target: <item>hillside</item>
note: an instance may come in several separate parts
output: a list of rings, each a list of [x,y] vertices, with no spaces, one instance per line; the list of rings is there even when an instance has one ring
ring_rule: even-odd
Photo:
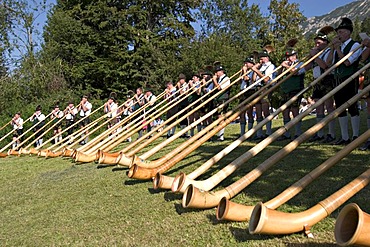
[[[346,5],[339,7],[327,14],[320,16],[309,17],[306,22],[302,24],[302,28],[305,32],[303,34],[307,35],[315,32],[322,27],[326,25],[336,26],[339,24],[341,17],[347,17],[353,20],[355,20],[357,17],[360,21],[370,16],[370,0],[360,0],[358,1],[354,1]]]

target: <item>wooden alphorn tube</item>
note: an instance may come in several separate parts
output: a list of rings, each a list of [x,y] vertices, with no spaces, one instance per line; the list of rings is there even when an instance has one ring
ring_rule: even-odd
[[[274,234],[272,235],[290,234],[302,231],[311,227],[329,215],[349,199],[362,189],[367,186],[370,180],[370,168],[348,184],[330,196],[313,207],[305,211],[297,213],[287,213],[269,209],[260,202],[254,207],[249,224],[249,232],[252,234]]]
[[[363,95],[362,92],[353,97],[322,120],[317,124],[312,127],[303,134],[272,156],[270,157],[246,175],[231,185],[220,191],[214,193],[210,193],[205,190],[212,188],[230,174],[242,164],[256,153],[258,153],[264,145],[272,140],[270,139],[276,139],[278,135],[284,134],[286,130],[289,129],[290,123],[287,124],[279,129],[270,136],[259,143],[247,152],[235,160],[228,166],[223,169],[210,178],[204,181],[193,181],[187,188],[183,196],[182,203],[183,207],[206,208],[216,207],[223,196],[230,199],[255,180],[265,171],[275,164],[281,159],[287,155],[301,143],[318,131],[322,126],[322,122],[329,122],[333,119],[338,116],[338,114],[356,102]],[[317,103],[322,103],[327,96],[331,95],[347,84],[362,72],[360,70],[338,86],[313,105],[314,106],[311,110],[317,107]],[[365,93],[370,90],[370,85],[364,89]],[[295,118],[293,120],[298,118],[302,113]],[[199,190],[199,186],[203,191]]]
[[[316,168],[275,197],[263,204],[268,208],[273,209],[277,208],[288,201],[303,190],[307,186],[314,180],[336,164],[345,157],[352,151],[364,142],[370,137],[370,129],[363,134],[357,138],[352,142],[346,146],[335,155],[331,157]],[[254,206],[243,205],[230,201],[226,198],[222,198],[222,199],[218,205],[216,213],[217,220],[244,221],[249,221]]]
[[[357,245],[362,246],[370,246],[370,215],[362,211],[358,205],[354,203],[350,203],[343,208],[340,212],[337,218],[335,225],[335,238],[337,243],[341,246]]]

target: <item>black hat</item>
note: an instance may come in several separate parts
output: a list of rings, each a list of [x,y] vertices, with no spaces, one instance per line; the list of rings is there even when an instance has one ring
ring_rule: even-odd
[[[59,108],[59,105],[55,105],[54,109],[55,108]]]
[[[288,57],[292,55],[297,54],[297,51],[292,47],[288,47],[285,53],[285,56]]]
[[[220,70],[225,71],[224,67],[220,65],[217,65],[214,70],[217,72],[218,71],[222,71]]]
[[[207,70],[203,71],[199,74],[202,76],[207,75],[212,76],[213,75],[211,71]]]
[[[42,109],[40,105],[39,104],[36,108],[36,111],[41,111],[41,109]]]
[[[255,64],[255,61],[253,57],[247,57],[244,61],[244,63],[250,63]]]
[[[264,50],[260,52],[259,51],[258,56],[259,58],[264,57],[269,57],[269,54],[267,50]]]
[[[200,74],[197,73],[193,73],[193,78],[194,76],[200,78],[201,78]]]
[[[314,39],[314,40],[318,39],[322,39],[321,40],[329,42],[329,39],[327,35],[321,32],[318,32]]]
[[[185,75],[181,73],[181,75],[180,73],[178,78],[180,79],[178,80],[185,79],[186,79],[186,76]]]
[[[342,20],[338,27],[334,30],[337,31],[340,29],[346,29],[350,31],[351,32],[353,32],[353,25],[352,21],[348,18],[344,17],[346,18],[342,18]]]

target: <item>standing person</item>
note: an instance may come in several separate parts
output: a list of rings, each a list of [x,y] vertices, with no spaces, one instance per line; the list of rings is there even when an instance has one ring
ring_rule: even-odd
[[[212,79],[214,84],[214,87],[219,91],[224,90],[224,92],[215,99],[215,107],[217,107],[226,102],[229,98],[230,88],[225,91],[224,89],[228,86],[230,85],[230,80],[228,76],[226,75],[224,67],[218,64],[215,68],[215,72],[216,72]],[[217,136],[217,140],[220,141],[224,141],[224,134],[225,128],[223,128],[218,132]],[[218,118],[221,118],[223,114],[227,111],[228,106],[226,104],[219,112]]]
[[[133,111],[134,102],[130,95],[127,95],[127,98],[124,104],[123,113],[123,117],[124,119],[130,117],[128,116],[132,115]],[[126,141],[131,142],[132,140],[132,136],[128,137]],[[131,122],[129,121],[127,121],[126,124],[127,125]],[[125,129],[127,130],[127,126]]]
[[[148,105],[145,110],[145,111],[149,111],[154,105],[156,101],[156,96],[149,90],[148,89],[144,95],[145,104],[149,104]],[[148,123],[147,128],[147,129],[148,134],[151,130],[151,126],[152,127],[151,123]],[[146,116],[146,119],[149,120],[150,120],[150,116]]]
[[[186,77],[184,74],[180,74],[179,77],[179,81],[178,81],[176,86],[179,93],[179,97],[182,96],[183,96],[181,102],[180,102],[178,107],[178,111],[180,111],[184,109],[188,106],[189,102],[187,97],[184,96],[188,94],[189,87],[188,83],[186,81]],[[180,125],[181,129],[186,128],[187,125],[188,127],[188,118],[184,118],[180,123]],[[184,138],[188,138],[189,137],[187,133],[185,133],[180,137]]]
[[[329,47],[327,48],[329,41],[327,34],[323,32],[319,31],[315,38],[314,37],[315,46],[309,53],[311,57],[315,56],[320,51],[324,50],[310,65],[309,63],[309,68],[313,68],[313,76],[315,80],[322,75],[328,67],[327,62],[328,57],[331,49]],[[316,102],[333,89],[334,81],[334,74],[331,73],[324,78],[318,83],[314,86],[313,90],[312,99]],[[322,141],[325,143],[329,143],[335,141],[335,121],[330,121],[328,125],[329,129],[328,133],[325,138],[323,129],[320,129],[309,141]],[[322,120],[325,116],[325,107],[328,114],[329,114],[335,110],[333,97],[328,98],[325,102],[316,108],[316,121],[318,122]]]
[[[242,77],[240,89],[242,91],[244,90],[252,84],[253,84],[253,78],[254,72],[251,70],[255,63],[253,56],[249,56],[251,57],[247,57],[244,61],[244,64],[242,68]],[[247,119],[248,117],[248,130],[252,129],[253,127],[254,122],[253,113],[253,107],[249,107],[247,110],[240,113],[240,136],[242,136],[245,134]],[[252,88],[244,92],[244,93],[240,98],[240,103],[247,99],[248,98],[255,93],[256,88]],[[247,72],[250,70],[249,74]],[[247,113],[247,117],[246,119],[246,115]]]
[[[43,138],[38,138],[43,134],[43,130],[39,130],[44,126],[45,122],[45,116],[41,111],[42,109],[40,105],[39,104],[36,108],[36,109],[30,120],[32,122],[36,122],[35,125],[36,125],[33,130],[34,130],[36,139],[34,146],[35,147],[41,146],[43,142]]]
[[[56,105],[50,116],[50,117],[53,121],[53,124],[56,124],[54,127],[53,132],[54,139],[54,143],[57,143],[62,140],[62,136],[57,134],[62,133],[61,123],[60,121],[57,125],[56,123],[61,119],[64,115],[63,111],[60,110],[59,105]]]
[[[209,71],[207,70],[201,73],[202,78],[201,82],[203,90],[202,89],[202,94],[208,94],[206,97],[207,97],[207,100],[211,95],[209,94],[208,93],[213,90],[214,86],[212,78],[213,74]],[[214,102],[211,100],[201,108],[200,112],[201,116],[204,116],[214,108]],[[202,128],[204,128],[210,124],[212,123],[212,116],[209,116],[209,117],[202,121]],[[209,82],[208,84],[206,83]]]
[[[191,104],[196,101],[201,97],[201,85],[200,76],[198,73],[194,73],[191,80],[188,82],[190,89],[191,87],[193,92],[188,96],[188,103]],[[200,116],[199,110],[189,115],[188,120],[189,120],[189,124],[191,124],[197,120]],[[190,131],[190,137],[194,136],[194,129],[196,128],[191,128]],[[200,132],[201,130],[201,126],[200,122],[197,126],[197,131]],[[191,110],[195,108],[195,106],[193,106]]]
[[[364,39],[362,43],[366,48],[363,52],[361,58],[360,63],[367,64],[370,62],[370,39]],[[367,126],[369,130],[370,128],[370,93],[368,93],[366,97],[367,109]],[[367,69],[365,75],[364,83],[364,87],[365,87],[370,84],[370,69]],[[360,150],[364,151],[366,150],[370,150],[370,138],[369,138],[364,145],[360,147]]]
[[[335,30],[338,36],[333,39],[333,49],[330,51],[328,60],[332,65],[336,63],[351,51],[352,51],[361,45],[351,39],[351,34],[353,31],[353,26],[352,21],[348,18],[343,18],[339,25]],[[354,73],[357,71],[359,58],[361,54],[361,49],[359,49],[334,70],[335,85],[339,85],[347,79]],[[336,107],[340,107],[342,105],[348,100],[357,94],[358,88],[358,79],[354,79],[348,84],[334,95],[334,98]],[[336,141],[333,145],[345,145],[350,143],[351,139],[349,136],[347,110],[339,114],[338,118],[341,131],[341,138]],[[352,136],[352,140],[358,137],[360,124],[359,111],[356,103],[348,107],[348,111],[351,116]]]
[[[23,122],[24,122],[22,118],[21,117],[21,113],[19,112],[17,112],[12,119],[11,124],[13,126],[13,130],[14,130],[12,141],[13,139],[12,148],[14,151],[16,148],[20,143],[19,135],[20,137],[23,133]]]
[[[80,105],[78,108],[79,113],[81,118],[86,117],[83,121],[80,122],[80,128],[84,128],[86,126],[90,123],[90,119],[89,116],[91,112],[92,108],[92,104],[88,101],[88,97],[85,95],[84,95],[81,100]],[[88,135],[89,131],[87,130],[86,129],[84,133],[82,136],[86,138],[80,142],[80,145],[83,145],[87,143],[88,141]]]
[[[137,111],[138,110],[145,104],[145,100],[143,90],[142,88],[137,88],[136,90],[136,94],[134,96],[134,102],[135,100],[133,107],[133,111]],[[145,117],[144,114],[136,117],[142,118],[141,119],[143,120],[140,120],[143,124],[145,120],[144,117]],[[138,132],[138,137],[139,139],[142,135],[143,130],[141,128]]]
[[[74,127],[69,127],[71,126],[75,123],[75,119],[76,115],[78,112],[77,108],[75,107],[73,102],[71,100],[68,104],[68,105],[64,111],[64,114],[66,114],[66,127],[70,129],[67,130],[68,137],[69,135],[70,137],[69,143],[73,143],[70,134],[71,136],[74,130]]]
[[[174,87],[172,82],[170,81],[166,83],[165,96],[167,102],[172,103],[171,106],[174,106],[166,112],[166,119],[168,119],[177,114],[178,110],[178,107],[176,103],[177,99],[177,91],[176,87]],[[168,129],[167,138],[169,138],[174,135],[176,130],[176,126],[173,126],[169,131]],[[176,118],[167,124],[169,125],[176,121]]]
[[[110,128],[114,125],[116,124],[116,118],[117,112],[116,112],[118,107],[115,101],[114,97],[110,96],[108,100],[104,105],[104,113],[107,113],[107,117],[113,119],[110,121],[109,122],[107,127]]]
[[[296,64],[292,70],[290,71],[293,75],[281,84],[280,88],[281,92],[281,100],[280,105],[282,105],[289,100],[304,88],[304,83],[305,69],[298,69],[302,64],[297,57],[297,51],[293,47],[289,47],[285,54],[286,60],[281,63],[283,70],[289,69],[293,64]],[[284,125],[291,121],[290,114],[291,112],[294,118],[299,115],[299,106],[303,96],[299,96],[297,100],[288,107],[282,112]],[[301,120],[295,126],[295,133],[294,138],[298,137],[301,133]],[[292,138],[288,130],[282,136],[277,139],[279,140],[284,140]]]
[[[275,77],[274,71],[276,67],[270,60],[269,52],[265,50],[259,53],[259,57],[260,61],[252,67],[253,72],[255,77],[253,81],[257,81],[266,76],[257,86],[258,90],[259,89],[266,84],[270,83]],[[270,104],[267,96],[255,104],[256,110],[256,116],[257,124],[263,121],[263,119],[270,115]],[[256,140],[260,140],[272,134],[272,123],[270,120],[266,125],[266,135],[264,135],[261,127],[257,132],[257,134],[254,139]]]

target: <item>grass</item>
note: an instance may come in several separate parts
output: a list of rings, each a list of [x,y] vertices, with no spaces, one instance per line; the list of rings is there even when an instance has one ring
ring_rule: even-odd
[[[115,171],[110,168],[97,169],[94,163],[78,165],[65,158],[48,159],[25,156],[0,159],[0,207],[0,242],[2,246],[175,246],[335,246],[334,231],[335,220],[340,210],[345,204],[328,217],[312,227],[314,239],[306,238],[303,233],[281,236],[249,235],[247,222],[217,222],[215,215],[215,209],[203,210],[185,209],[181,207],[181,195],[162,190],[154,190],[151,181],[140,181],[127,178],[126,169]],[[337,152],[341,147],[305,142],[231,200],[248,205],[253,205],[257,202],[269,200]],[[299,212],[311,207],[336,191],[369,168],[369,153],[355,150],[339,163],[317,179],[302,192],[278,209],[287,212]],[[226,128],[226,141],[222,143],[207,142],[165,174],[175,176],[180,170],[187,173],[192,171],[230,143],[236,138],[239,132],[239,125],[235,124]],[[277,151],[288,142],[273,143],[220,184],[215,191],[231,184]],[[254,145],[254,142],[245,142],[198,179],[204,179],[215,173]],[[366,188],[349,200],[358,203],[365,212],[370,212],[370,188]],[[179,144],[182,140],[178,140],[158,153],[150,159],[159,158]],[[307,117],[303,124],[304,130],[314,123],[313,117]],[[281,120],[274,120],[274,127],[280,126]],[[366,129],[363,123],[361,133]],[[365,124],[365,117],[363,112],[362,119]]]

